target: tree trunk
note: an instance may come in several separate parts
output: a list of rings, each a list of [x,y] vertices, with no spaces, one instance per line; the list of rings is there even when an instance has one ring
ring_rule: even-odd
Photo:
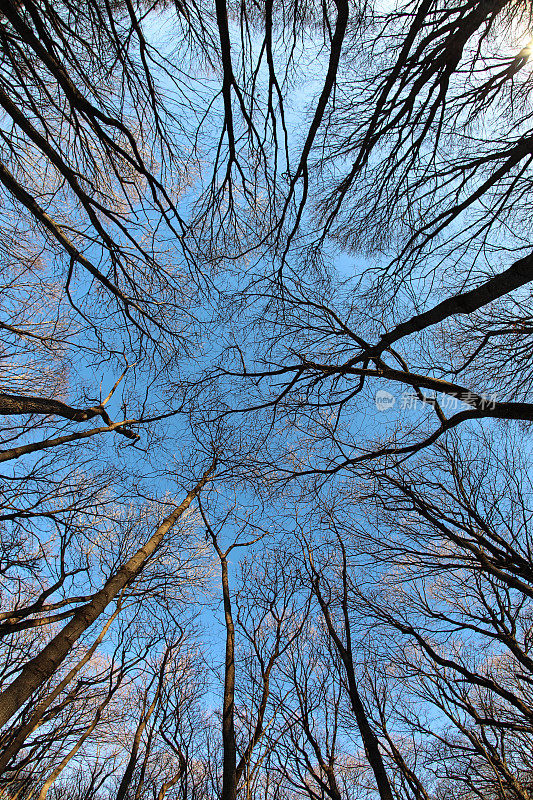
[[[157,702],[157,693],[154,698],[147,712],[145,712],[146,703],[148,694],[148,690],[146,690],[140,719],[136,729],[130,753],[130,757],[116,795],[116,800],[124,800],[127,794],[137,762],[141,739],[147,723],[154,709]]]
[[[225,668],[224,689],[222,735],[223,741],[223,771],[222,800],[235,800],[237,787],[236,774],[236,750],[234,720],[235,663],[234,657],[235,653],[235,633],[232,615],[229,585],[227,560],[225,556],[221,556],[222,583],[226,634]]]
[[[67,754],[53,771],[43,785],[38,796],[37,800],[45,800],[50,788],[55,781],[74,756],[75,756],[86,740],[92,733],[96,727],[100,719],[102,712],[111,699],[115,690],[118,686],[118,683],[108,694],[105,699],[98,708],[94,718],[78,741]]]
[[[342,660],[346,673],[349,699],[363,743],[366,755],[375,777],[378,791],[381,800],[393,800],[393,794],[381,753],[379,747],[379,742],[371,727],[357,688],[357,681],[353,664],[350,632],[347,617],[346,622],[347,647],[344,646],[333,624],[328,606],[320,590],[318,577],[314,577],[313,588],[320,605],[329,634]]]

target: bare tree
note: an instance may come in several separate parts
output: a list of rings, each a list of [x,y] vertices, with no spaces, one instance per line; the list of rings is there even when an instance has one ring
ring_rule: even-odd
[[[528,434],[531,421],[531,165],[531,6],[523,0],[403,0],[394,7],[360,0],[305,3],[108,0],[7,0],[0,9],[0,256],[4,263],[0,300],[1,528],[0,713],[6,793],[59,797],[87,761],[86,798],[145,799],[328,796],[335,800],[361,792],[420,800],[451,794],[529,800],[531,563],[528,469],[492,443],[511,430]],[[238,507],[225,520],[212,494],[199,509],[220,566],[225,627],[221,742],[217,716],[204,707],[197,668],[183,669],[191,691],[176,684],[180,664],[171,636],[162,647],[158,629],[177,630],[182,606],[201,604],[181,589],[202,575],[206,548],[180,534],[186,515],[214,477],[213,451],[220,494],[242,492]],[[148,671],[125,690],[120,680],[127,661],[96,668],[102,653],[116,637]],[[124,761],[110,745],[110,772],[92,748],[100,731],[112,736],[115,711]],[[262,553],[244,561],[234,587],[229,557],[243,541]],[[263,537],[273,526],[254,518],[275,499],[276,536]],[[375,393],[384,389],[394,410],[383,414]],[[229,547],[221,544],[223,522],[232,526]],[[127,697],[127,712],[117,713],[118,697]],[[176,481],[187,496],[175,503]]]
[[[184,514],[210,477],[213,471],[212,466],[193,489],[189,491],[184,501],[173,509],[139,549],[116,569],[101,588],[88,598],[86,603],[74,610],[68,623],[56,633],[39,653],[22,666],[18,675],[2,692],[3,702],[2,724],[6,723],[23,703],[44,683],[54,674],[81,635],[94,623],[112,601],[138,576],[162,543],[165,536]]]
[[[514,439],[492,441],[482,434],[467,447],[457,439],[398,468],[372,467],[364,484],[362,472],[357,490],[348,484],[334,505],[323,500],[316,510],[322,533],[302,538],[316,595],[344,679],[343,688],[359,729],[361,709],[373,734],[394,796],[427,798],[442,790],[459,795],[529,798],[531,766],[527,748],[531,715],[529,643],[531,632],[529,535],[531,514],[529,464],[514,448]],[[354,699],[350,670],[354,670],[359,705]]]

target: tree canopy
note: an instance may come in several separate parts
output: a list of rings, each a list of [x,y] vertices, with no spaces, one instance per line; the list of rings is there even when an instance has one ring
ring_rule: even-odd
[[[533,790],[532,532],[533,232],[533,8],[527,0],[278,0],[152,0],[6,0],[0,4],[0,364],[0,498],[0,799],[49,800],[325,800],[530,800]]]

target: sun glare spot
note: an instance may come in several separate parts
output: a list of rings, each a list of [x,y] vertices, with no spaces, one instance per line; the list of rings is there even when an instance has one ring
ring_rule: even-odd
[[[526,61],[530,59],[533,53],[533,37],[531,37],[525,46],[521,50],[517,56],[526,60]]]

